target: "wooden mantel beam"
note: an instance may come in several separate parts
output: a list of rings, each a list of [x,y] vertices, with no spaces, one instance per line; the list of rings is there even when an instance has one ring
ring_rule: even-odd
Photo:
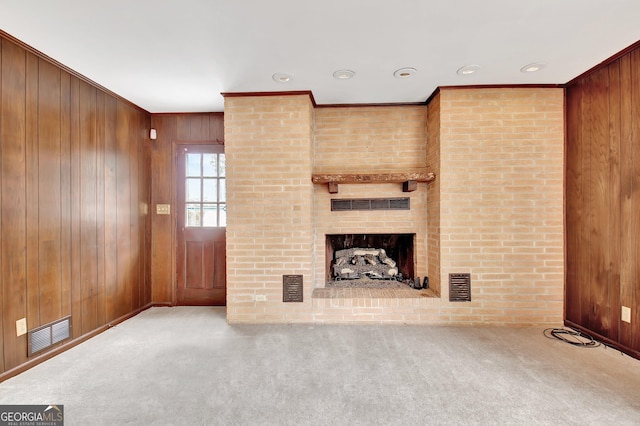
[[[417,182],[432,182],[435,178],[434,173],[418,172],[410,172],[406,173],[391,173],[383,174],[379,173],[369,174],[312,174],[312,182],[315,184],[328,184],[328,189],[330,193],[338,193],[338,184],[345,184],[390,183],[403,183],[403,192],[411,192],[417,190]]]
[[[312,183],[317,184],[327,183],[348,184],[385,183],[401,183],[409,181],[426,182],[430,182],[434,180],[436,176],[432,173],[420,172],[408,172],[410,173],[366,174],[312,174]]]

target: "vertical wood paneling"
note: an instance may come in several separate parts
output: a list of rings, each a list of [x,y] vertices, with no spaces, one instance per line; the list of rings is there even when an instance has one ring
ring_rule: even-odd
[[[172,178],[171,174],[172,166],[172,142],[176,136],[177,132],[176,116],[170,115],[152,116],[152,127],[156,128],[158,137],[153,143],[152,160],[152,169],[154,173],[152,183],[152,202],[150,208],[152,220],[152,243],[151,264],[153,287],[152,301],[158,303],[173,303],[172,287],[176,284],[172,275],[172,254],[171,256],[173,217],[177,214],[174,210],[171,215],[155,215],[156,204],[172,204],[171,192]]]
[[[219,113],[211,113],[209,116],[209,139],[219,141],[224,141],[224,128],[223,113]]]
[[[26,249],[26,191],[25,140],[26,124],[25,120],[26,108],[26,58],[25,51],[10,43],[2,43],[2,67],[1,74],[2,96],[0,103],[2,114],[0,126],[2,181],[2,199],[0,203],[0,212],[2,224],[9,225],[2,228],[2,265],[4,337],[3,345],[5,371],[26,362],[26,336],[16,337],[15,322],[27,316]]]
[[[141,239],[144,244],[144,260],[143,264],[142,277],[144,284],[144,295],[143,306],[152,302],[151,260],[151,250],[152,232],[151,219],[152,215],[151,208],[151,168],[152,157],[151,153],[152,149],[152,142],[148,137],[146,130],[151,128],[151,120],[149,116],[141,114],[142,126],[145,135],[143,148],[141,148],[142,154],[140,158],[140,169],[143,174],[143,178],[139,181],[140,191],[140,198],[143,202],[141,214],[144,216],[144,225],[141,230]]]
[[[192,138],[191,131],[193,127],[194,127],[191,122],[195,120],[195,116],[191,115],[182,114],[178,114],[176,117],[177,134],[175,136],[175,140],[196,140]]]
[[[71,306],[72,260],[71,231],[71,202],[72,198],[71,189],[71,87],[71,75],[63,71],[61,75],[60,85],[61,89],[60,98],[60,188],[59,192],[60,198],[60,224],[60,228],[61,290],[61,317],[72,314]]]
[[[115,213],[117,205],[117,147],[116,142],[117,102],[114,98],[108,97],[105,102],[105,147],[104,170],[104,189],[105,221],[104,232],[105,302],[105,313],[107,321],[112,321],[119,317],[118,306],[117,239],[117,219]]]
[[[27,317],[29,329],[72,314],[72,337],[77,338],[144,305],[150,293],[150,217],[140,209],[149,202],[151,178],[151,146],[144,143],[150,124],[149,114],[69,73],[32,51],[0,37],[0,226],[0,305],[2,309],[0,324],[2,347],[0,354],[0,374],[27,361],[27,336],[15,337],[15,320]]]
[[[590,290],[589,307],[589,328],[608,338],[610,316],[608,294],[610,283],[610,260],[609,256],[611,239],[610,233],[610,209],[609,192],[610,172],[608,117],[608,74],[606,69],[593,74],[590,78],[590,123],[589,134],[591,141],[591,152],[590,161],[591,167],[590,192],[591,196],[590,221],[590,240],[592,257],[590,263],[589,286]]]
[[[190,126],[190,140],[209,140],[209,115],[196,115],[188,119]]]
[[[151,189],[151,217],[152,221],[151,272],[153,282],[152,293],[152,300],[157,303],[173,303],[173,288],[176,278],[172,276],[173,266],[172,252],[175,248],[173,238],[175,211],[169,216],[154,214],[156,204],[165,204],[173,202],[171,189],[175,186],[175,180],[172,174],[173,141],[224,141],[224,113],[204,113],[202,114],[159,114],[151,116],[151,127],[157,129],[158,139],[154,141],[151,161],[154,172]]]
[[[636,49],[567,87],[566,235],[567,249],[566,319],[618,344],[621,348],[637,355],[640,351],[640,228],[640,167],[637,163],[640,154],[640,49]],[[621,306],[630,307],[632,314],[631,324],[621,321]]]
[[[97,275],[96,290],[96,323],[98,326],[106,323],[106,306],[105,299],[106,295],[105,282],[105,178],[104,161],[106,124],[105,123],[105,95],[102,91],[97,91],[96,96],[96,199],[96,243],[97,251],[96,256],[97,266],[96,271]]]
[[[38,268],[38,199],[39,195],[38,182],[39,178],[38,149],[38,123],[39,119],[38,112],[38,59],[33,54],[27,53],[26,58],[26,101],[25,120],[26,124],[25,141],[26,185],[26,256],[27,262],[26,266],[27,300],[27,322],[29,329],[41,325],[39,303],[40,305],[40,290]]]
[[[80,169],[80,215],[81,225],[80,229],[81,251],[82,322],[82,333],[84,334],[96,328],[97,324],[96,319],[97,255],[97,223],[96,204],[97,194],[96,151],[97,147],[96,140],[96,89],[84,82],[80,82],[80,148],[81,154]]]
[[[632,259],[631,274],[632,280],[627,283],[630,295],[632,312],[631,326],[632,330],[631,347],[640,351],[640,238],[636,237],[640,234],[640,163],[640,119],[640,49],[637,49],[630,54],[631,59],[632,81],[630,89],[632,98],[631,101],[632,108],[629,120],[632,126],[631,132],[632,136],[631,145],[632,147],[633,169],[631,173],[633,195],[632,218],[632,231],[634,245],[631,253]]]
[[[70,229],[71,241],[71,292],[72,334],[74,338],[82,336],[82,297],[81,274],[81,262],[79,262],[81,251],[80,230],[81,220],[80,213],[81,209],[80,186],[81,175],[80,174],[80,157],[81,153],[80,144],[80,110],[79,91],[80,81],[75,77],[71,77],[70,92],[70,137],[71,201]]]
[[[608,337],[614,340],[619,340],[620,309],[616,308],[620,305],[620,246],[621,242],[620,213],[620,129],[621,122],[620,107],[620,64],[617,60],[608,67],[609,92],[608,116],[609,120],[608,130],[609,134],[609,183],[608,188],[609,204],[608,209],[609,213],[609,257],[610,263],[608,297],[610,310],[609,321],[609,332]]]
[[[1,122],[3,114],[2,104],[3,94],[2,74],[3,66],[2,51],[4,42],[0,37],[0,209],[2,205],[3,184],[2,171],[2,138],[3,134]],[[2,238],[0,238],[0,309],[4,309],[4,294],[3,272],[2,263],[4,258],[2,245]],[[3,348],[0,352],[0,372],[5,370],[4,344],[5,340],[4,325],[4,315],[0,315],[0,341],[3,342]],[[2,229],[1,211],[0,214],[0,237],[2,234]]]
[[[621,229],[620,252],[620,306],[629,306],[632,301],[632,288],[631,284],[634,280],[633,272],[635,260],[633,254],[634,242],[637,238],[633,231],[633,173],[634,169],[633,160],[632,129],[632,122],[626,118],[632,115],[631,94],[629,90],[620,90],[620,115],[626,119],[621,119],[620,126],[620,154],[621,158],[620,169],[620,215]],[[631,69],[631,61],[629,56],[624,56],[619,60],[620,82],[621,88],[631,87],[632,76]],[[619,326],[619,342],[626,346],[631,346],[631,326],[622,321]]]
[[[61,176],[61,73],[58,68],[40,59],[39,67],[38,96],[38,160],[39,176],[37,196],[34,206],[38,206],[38,238],[37,268],[40,293],[41,324],[45,324],[63,317],[62,306],[62,282],[61,277],[62,253]]]
[[[134,113],[132,116],[132,122],[129,128],[128,140],[132,141],[136,141],[136,143],[129,144],[129,150],[130,182],[137,182],[139,178],[138,152],[141,142],[138,137],[138,116]],[[130,185],[130,200],[128,204],[129,208],[130,222],[130,247],[139,247],[139,213],[138,209],[139,193],[139,189],[137,185]],[[139,282],[140,260],[140,254],[132,256],[130,263],[130,282],[134,283]],[[131,286],[131,304],[132,308],[136,308],[140,306],[140,286]]]
[[[585,145],[581,139],[582,107],[582,84],[579,83],[567,92],[567,137],[566,160],[566,251],[573,254],[566,258],[566,290],[565,303],[566,319],[577,323],[581,323],[582,313],[582,304],[581,299],[583,283],[586,277],[585,268],[581,254],[586,242],[583,238],[583,231],[586,227],[583,222],[586,215],[583,207],[587,201],[585,195],[583,170]]]
[[[142,278],[144,285],[143,296],[143,306],[152,302],[151,296],[152,292],[151,283],[151,214],[150,206],[151,200],[151,159],[152,141],[150,140],[148,131],[151,127],[151,121],[150,116],[143,114],[139,114],[141,122],[140,124],[143,131],[140,164],[141,178],[139,182],[140,192],[141,208],[140,213],[143,224],[140,231],[141,235],[140,237],[144,250],[144,259],[142,267]]]
[[[592,278],[591,264],[592,260],[591,245],[593,216],[592,207],[594,199],[591,184],[591,155],[592,148],[591,121],[592,117],[591,106],[592,103],[590,85],[585,83],[582,88],[583,98],[581,113],[580,139],[584,145],[584,156],[581,166],[583,167],[582,171],[584,190],[584,196],[583,219],[580,240],[584,245],[580,251],[581,263],[584,268],[581,285],[580,297],[581,311],[580,324],[589,324],[592,307],[590,305],[592,286]]]
[[[131,310],[131,263],[132,259],[130,233],[130,204],[131,198],[130,177],[129,140],[130,134],[129,130],[131,118],[127,106],[121,102],[117,102],[117,109],[116,154],[117,161],[116,166],[116,207],[114,212],[117,220],[117,298],[119,302],[116,307],[119,316],[123,315]]]

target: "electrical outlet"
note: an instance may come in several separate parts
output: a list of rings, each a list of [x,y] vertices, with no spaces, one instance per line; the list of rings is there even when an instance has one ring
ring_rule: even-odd
[[[265,302],[267,299],[266,295],[264,294],[256,294],[255,297],[255,301]]]
[[[621,312],[621,319],[622,321],[627,323],[631,323],[631,310],[629,307],[623,306],[622,305]]]
[[[22,319],[16,321],[16,331],[17,337],[21,336],[27,333],[27,325],[26,318],[22,318]]]

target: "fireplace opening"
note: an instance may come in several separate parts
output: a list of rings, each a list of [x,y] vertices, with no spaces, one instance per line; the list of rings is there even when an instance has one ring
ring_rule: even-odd
[[[415,270],[414,249],[415,234],[339,234],[337,235],[326,235],[326,287],[364,287],[383,288],[406,287],[405,281],[414,279]]]

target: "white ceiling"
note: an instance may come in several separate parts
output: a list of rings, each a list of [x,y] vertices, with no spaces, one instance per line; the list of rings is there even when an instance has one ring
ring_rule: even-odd
[[[0,28],[72,69],[151,112],[186,112],[223,111],[223,92],[311,90],[318,104],[396,103],[425,101],[438,86],[496,84],[563,84],[640,39],[640,0],[627,0],[235,0],[0,0]],[[403,67],[415,67],[418,73],[407,79],[395,79],[392,72]],[[335,80],[331,74],[342,68],[357,72],[351,80]],[[547,66],[538,72],[526,74],[519,70],[531,62],[543,62]],[[458,68],[473,64],[482,66],[476,74],[462,76],[455,73]],[[275,82],[271,76],[279,71],[293,76],[288,83]]]

